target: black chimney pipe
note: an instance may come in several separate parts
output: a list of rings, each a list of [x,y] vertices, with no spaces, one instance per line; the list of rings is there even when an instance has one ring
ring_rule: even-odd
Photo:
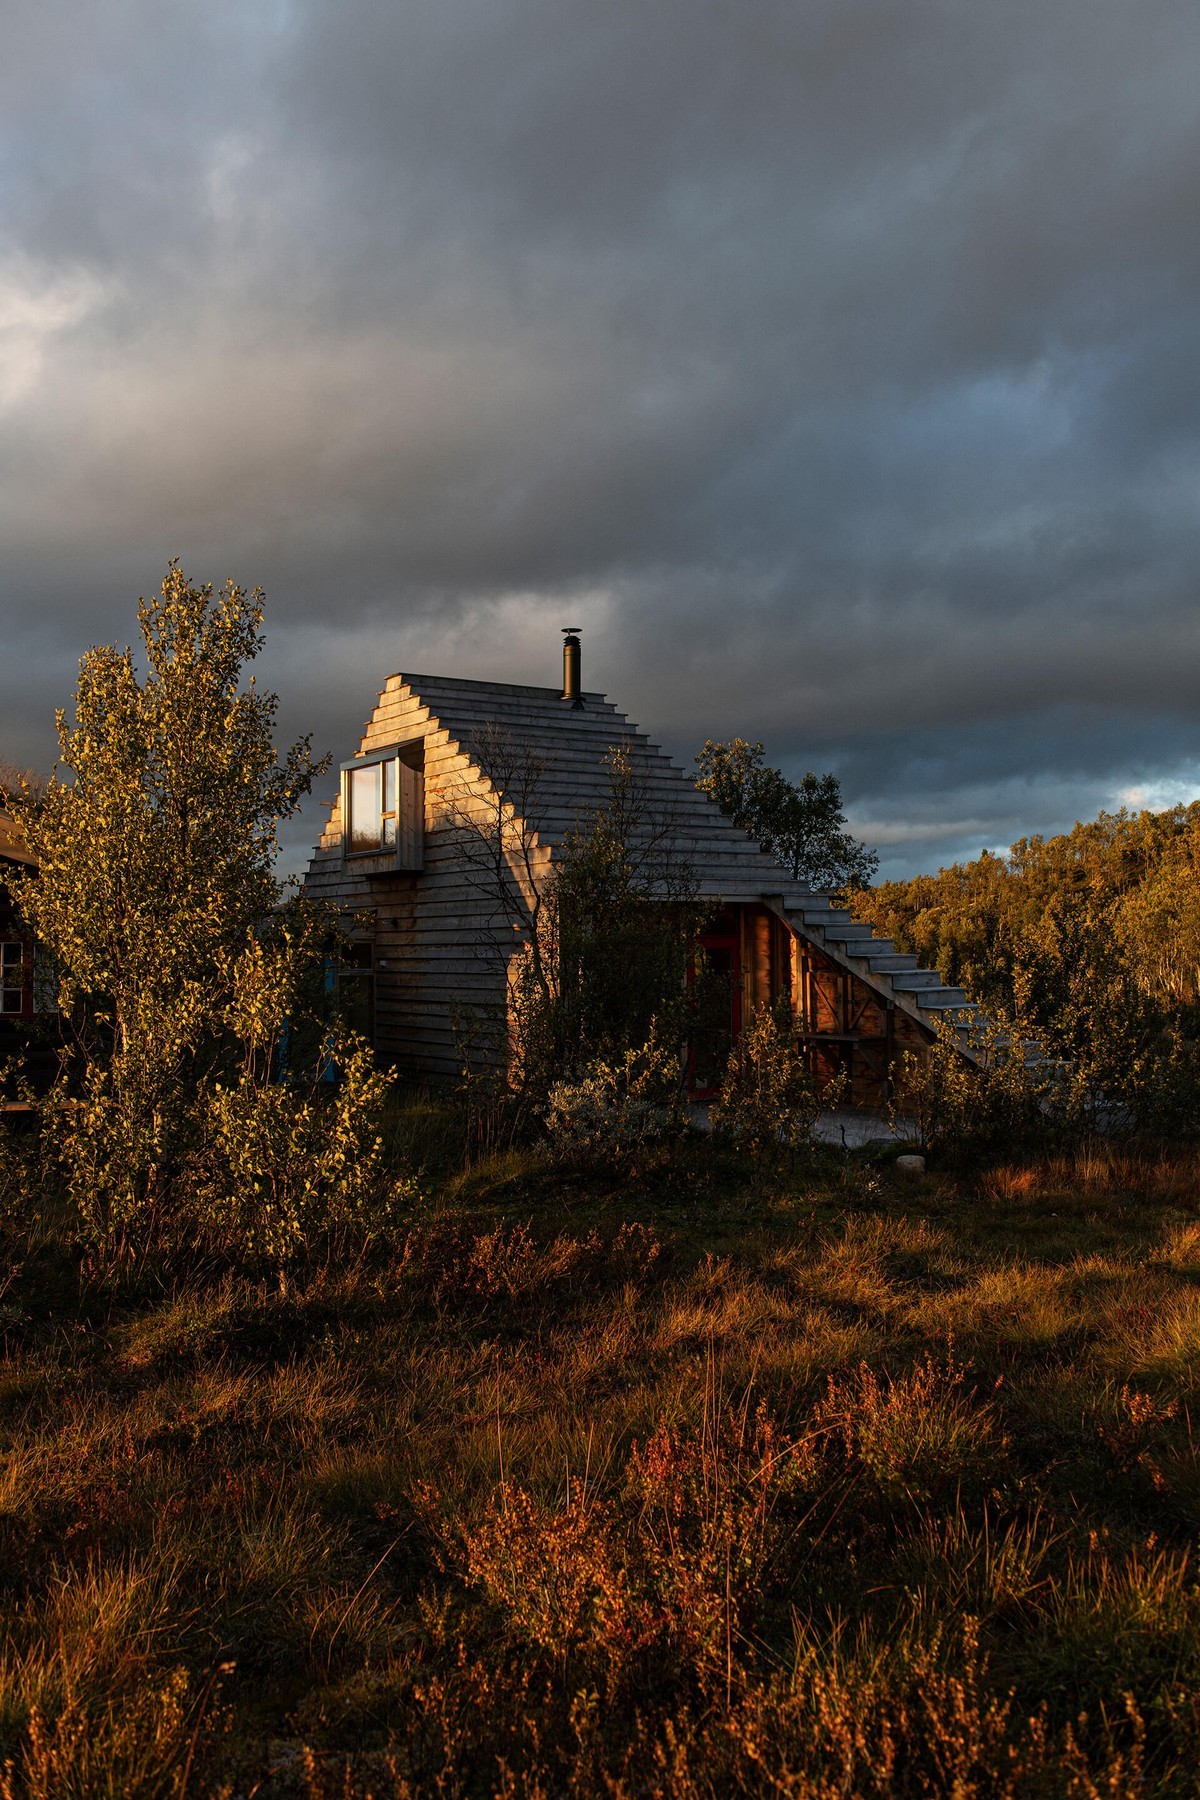
[[[573,709],[582,709],[583,703],[581,695],[580,676],[581,654],[579,636],[580,627],[562,628],[564,636],[563,655],[563,679],[562,700],[570,703]]]

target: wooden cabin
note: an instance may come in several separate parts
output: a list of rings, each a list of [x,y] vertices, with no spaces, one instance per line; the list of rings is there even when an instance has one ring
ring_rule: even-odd
[[[605,697],[579,686],[579,639],[572,631],[565,643],[563,687],[548,688],[399,673],[387,679],[355,754],[341,765],[339,790],[306,877],[307,891],[337,906],[354,948],[338,975],[354,1017],[385,1061],[421,1077],[454,1077],[462,1067],[464,1021],[502,1015],[515,960],[524,954],[542,893],[567,834],[608,798],[610,750],[624,748],[635,770],[646,814],[693,871],[698,894],[712,909],[701,939],[709,964],[730,976],[730,1036],[758,1005],[785,1000],[822,1076],[845,1070],[855,1105],[883,1105],[898,1054],[930,1043],[940,1018],[952,1017],[966,1047],[971,1007],[965,995],[805,885],[794,880],[718,808],[662,750]],[[694,1087],[707,1092],[716,1072],[696,1069]]]

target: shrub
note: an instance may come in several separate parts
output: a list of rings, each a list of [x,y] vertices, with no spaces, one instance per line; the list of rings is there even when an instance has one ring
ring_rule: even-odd
[[[539,841],[551,796],[546,756],[517,742],[500,726],[482,731],[474,748],[487,792],[449,792],[447,816],[473,885],[495,905],[495,924],[485,935],[486,951],[505,974],[506,998],[502,1016],[463,1017],[458,1031],[470,1106],[472,1086],[479,1088],[478,1118],[488,1131],[494,1119],[507,1137],[524,1122],[513,1093],[544,1110],[551,1089],[566,1079],[586,1082],[598,1058],[613,1063],[641,1045],[656,1022],[660,1036],[686,1037],[688,1005],[687,973],[693,940],[705,916],[691,859],[678,851],[678,824],[670,807],[663,811],[626,744],[611,745],[604,759],[607,791],[600,804],[582,810],[548,864]]]
[[[598,1058],[588,1065],[580,1081],[561,1081],[550,1089],[545,1115],[552,1151],[560,1157],[631,1170],[683,1132],[687,1122],[678,1056],[659,1042],[653,1031],[645,1044],[628,1050],[618,1059]]]
[[[1021,1146],[1044,1146],[1063,1131],[1077,1100],[1071,1074],[1058,1062],[1026,1059],[1026,1040],[1018,1026],[992,1021],[974,1028],[972,1046],[976,1060],[967,1060],[952,1022],[941,1021],[937,1039],[920,1055],[907,1051],[900,1059],[894,1090],[893,1124],[902,1136],[910,1134],[923,1149],[965,1155]]]
[[[22,1132],[15,1131],[0,1120],[0,1255],[24,1243],[36,1221],[38,1210],[38,1158],[35,1144]]]
[[[1076,1147],[1095,1136],[1194,1135],[1200,1125],[1200,1047],[1173,1031],[1161,1033],[1152,1043],[1131,1026],[1128,1040],[1101,1032],[1069,1062],[1049,1056],[1020,1021],[989,1020],[973,1025],[970,1043],[975,1059],[966,1059],[952,1023],[942,1021],[937,1040],[921,1055],[906,1053],[898,1067],[892,1120],[901,1135],[913,1135],[922,1148],[968,1157],[1015,1149],[1042,1151]]]
[[[162,1241],[179,1242],[183,1220],[187,1214],[185,1166],[201,1140],[198,1098],[179,1079],[166,1080],[137,1049],[86,1065],[76,1085],[61,1079],[48,1097],[43,1114],[41,1146],[46,1177],[61,1188],[81,1241],[113,1261]]]
[[[131,649],[93,648],[81,661],[73,723],[59,714],[60,762],[71,774],[23,797],[17,808],[39,873],[16,883],[19,905],[52,967],[71,1054],[61,1070],[47,1118],[46,1144],[92,1239],[141,1240],[178,1206],[177,1179],[195,1151],[195,1088],[226,1060],[241,978],[259,940],[312,938],[301,907],[278,913],[279,890],[272,871],[279,823],[292,815],[319,769],[303,739],[280,758],[272,740],[277,700],[242,677],[262,646],[263,597],[229,584],[222,594],[191,586],[173,563],[157,598],[138,605],[146,672],[140,680]]]
[[[283,897],[273,872],[279,823],[292,815],[319,769],[304,738],[280,758],[272,740],[277,701],[243,676],[262,646],[263,597],[228,584],[222,595],[191,586],[173,562],[158,599],[138,604],[147,673],[140,679],[130,650],[94,649],[81,660],[74,724],[58,719],[62,761],[73,777],[26,793],[19,807],[39,874],[17,884],[22,910],[53,967],[67,1050],[45,1107],[40,1142],[43,1170],[67,1200],[79,1238],[103,1260],[212,1245],[284,1262],[323,1239],[369,1241],[386,1227],[414,1184],[387,1177],[381,1131],[388,1079],[372,1069],[369,1050],[331,1026],[324,967],[339,934],[334,914],[302,897]],[[336,1092],[324,1093],[322,1078],[335,1052],[344,1066]]]
[[[498,1637],[569,1669],[569,1679],[604,1688],[612,1699],[631,1698],[653,1680],[729,1698],[735,1643],[740,1666],[744,1644],[791,1582],[796,1533],[811,1504],[818,1460],[810,1441],[791,1439],[763,1403],[727,1405],[710,1389],[699,1430],[660,1421],[644,1442],[632,1444],[623,1485],[607,1495],[593,1492],[585,1475],[553,1502],[504,1481],[476,1523],[464,1527],[430,1516],[448,1557],[487,1601]]]
[[[393,1077],[375,1067],[369,1045],[362,1039],[347,1041],[335,1087],[326,1096],[316,1087],[300,1088],[287,1083],[260,1085],[246,1079],[232,1086],[214,1086],[207,1102],[211,1146],[203,1192],[205,1222],[226,1246],[283,1264],[319,1240],[366,1245],[391,1232],[419,1192],[415,1180],[389,1174],[384,1153],[383,1117]]]
[[[842,1077],[821,1091],[804,1052],[799,1048],[788,1014],[764,1007],[757,1009],[732,1048],[720,1091],[709,1112],[714,1132],[754,1157],[811,1144],[815,1122],[826,1105],[837,1105],[844,1083]]]

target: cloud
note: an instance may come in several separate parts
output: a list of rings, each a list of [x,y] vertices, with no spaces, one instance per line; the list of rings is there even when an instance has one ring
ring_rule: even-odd
[[[55,339],[78,325],[103,301],[104,285],[85,272],[60,274],[35,268],[26,257],[14,256],[0,270],[0,413],[13,408],[36,389]]]
[[[1018,0],[1002,9],[920,0],[754,0],[734,9],[681,0],[640,8],[557,0],[300,0],[47,7],[20,0],[8,29],[0,96],[7,187],[0,227],[1,752],[47,761],[51,702],[68,698],[76,655],[90,641],[130,636],[133,603],[177,552],[196,577],[264,583],[270,598],[268,662],[290,727],[345,755],[385,674],[402,667],[553,681],[564,608],[583,622],[586,675],[683,756],[710,734],[758,737],[788,768],[832,767],[894,864],[1064,824],[1129,788],[1185,782],[1197,759],[1200,243],[1193,228],[1200,131],[1200,15],[1183,0]]]

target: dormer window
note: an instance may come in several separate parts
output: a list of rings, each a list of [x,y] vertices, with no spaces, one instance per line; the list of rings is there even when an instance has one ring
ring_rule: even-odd
[[[348,851],[352,854],[395,848],[397,831],[397,764],[392,758],[386,761],[367,763],[348,771],[347,789],[348,805],[347,834]]]
[[[423,866],[423,744],[417,743],[354,759],[342,766],[342,807],[344,856],[370,858],[380,870],[420,870]]]

